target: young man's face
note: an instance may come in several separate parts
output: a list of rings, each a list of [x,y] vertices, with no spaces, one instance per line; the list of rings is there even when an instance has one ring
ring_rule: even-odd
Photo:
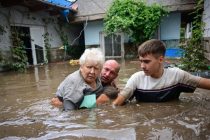
[[[140,56],[139,58],[140,62],[140,66],[141,68],[147,76],[150,76],[154,78],[158,78],[162,76],[163,68],[163,64],[164,58],[163,56],[155,57],[151,54],[147,54],[149,55],[145,55],[144,57]]]

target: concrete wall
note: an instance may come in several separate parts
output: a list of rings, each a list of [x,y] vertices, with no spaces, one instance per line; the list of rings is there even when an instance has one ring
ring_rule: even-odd
[[[86,46],[93,45],[97,45],[101,44],[99,42],[99,34],[103,29],[103,22],[101,21],[95,21],[89,22],[88,20],[87,25],[84,31],[86,32],[84,32],[85,34],[85,44]],[[84,22],[84,26],[85,28],[85,24]]]
[[[99,46],[100,42],[100,32],[104,31],[103,30],[103,21],[101,20],[97,20],[99,21],[87,21],[87,26],[85,22],[84,24],[84,28],[85,28],[84,32],[85,40],[85,46]],[[129,38],[126,34],[124,37],[124,41],[126,44],[129,40]]]
[[[180,34],[181,18],[181,13],[177,12],[178,13],[171,13],[166,17],[163,18],[161,23],[160,26],[160,39],[163,40],[167,40],[180,39]]]
[[[163,18],[163,19],[160,25],[160,39],[163,40],[176,40],[180,38],[180,34],[181,18],[181,13],[177,12],[175,13],[170,13],[167,17]],[[87,21],[87,25],[85,28],[85,24],[84,22],[85,31],[84,29],[85,37],[85,44],[86,46],[91,45],[96,45],[100,44],[99,41],[99,34],[102,30],[103,32],[103,21]]]
[[[204,0],[204,7],[203,20],[205,24],[204,29],[204,40],[205,38],[204,44],[206,51],[207,51],[206,56],[209,61],[210,59],[210,1],[208,0]]]

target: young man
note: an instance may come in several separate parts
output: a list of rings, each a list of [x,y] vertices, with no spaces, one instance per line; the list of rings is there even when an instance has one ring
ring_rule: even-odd
[[[97,97],[96,104],[98,105],[106,103],[110,101],[110,99],[115,99],[117,96],[119,91],[116,87],[114,80],[117,78],[120,68],[120,66],[118,62],[114,60],[107,60],[103,65],[102,71],[101,72],[100,77],[102,84],[103,88],[103,92]],[[51,99],[51,104],[55,106],[62,106],[63,104],[63,97],[55,97]]]
[[[166,49],[165,44],[161,41],[156,39],[152,39],[145,42],[139,46],[138,51],[139,56],[140,64],[142,71],[137,72],[132,75],[127,82],[125,88],[119,93],[117,99],[113,100],[113,105],[121,105],[128,99],[135,97],[137,101],[150,102],[162,102],[171,100],[178,99],[181,92],[194,92],[197,86],[199,88],[210,89],[210,80],[208,79],[195,76],[178,68],[164,68],[164,58]]]

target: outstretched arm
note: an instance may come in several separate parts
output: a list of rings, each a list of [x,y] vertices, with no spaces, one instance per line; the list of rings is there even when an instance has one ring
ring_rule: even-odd
[[[119,93],[117,97],[113,102],[112,104],[115,105],[123,105],[123,103],[133,95],[133,90],[130,88],[127,87],[125,88]]]
[[[125,97],[119,94],[118,93],[118,97],[114,100],[112,104],[118,106],[118,105],[122,105],[124,103],[125,99]]]
[[[197,87],[200,88],[206,89],[210,90],[210,79],[205,78],[201,78],[199,82]]]

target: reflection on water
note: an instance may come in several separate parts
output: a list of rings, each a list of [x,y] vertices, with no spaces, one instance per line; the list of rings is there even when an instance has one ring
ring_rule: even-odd
[[[182,140],[186,139],[199,140],[203,140],[210,139],[210,91],[206,90],[197,89],[194,94],[182,94],[182,95],[179,101],[168,102],[164,103],[138,103],[132,102],[129,104],[115,108],[110,105],[103,105],[91,110],[87,109],[67,112],[62,112],[62,109],[56,108],[50,105],[50,100],[53,96],[60,82],[70,73],[78,69],[78,66],[71,66],[66,62],[52,64],[31,68],[25,73],[5,72],[0,74],[0,95],[1,99],[0,106],[0,139],[22,139],[36,139],[40,140],[51,139],[91,139],[128,140],[137,140],[141,139],[156,140],[158,139],[163,140]],[[117,80],[119,87],[122,88],[131,74],[139,70],[139,66],[137,61],[120,61],[122,68],[118,79]]]

